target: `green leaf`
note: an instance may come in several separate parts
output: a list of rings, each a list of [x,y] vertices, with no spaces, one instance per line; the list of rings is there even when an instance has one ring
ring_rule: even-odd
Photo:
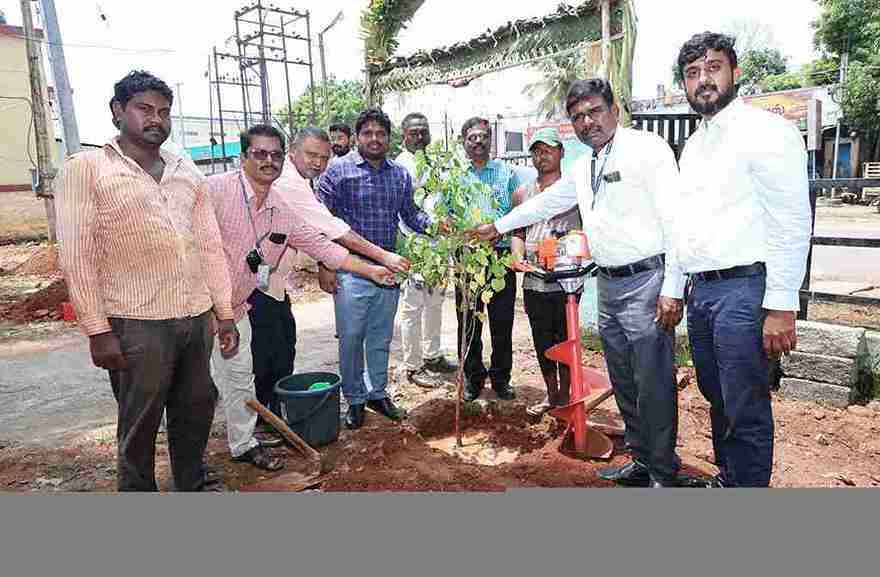
[[[491,283],[492,290],[496,292],[500,292],[504,290],[506,283],[503,278],[494,278]]]
[[[490,290],[486,290],[481,293],[480,297],[483,303],[488,304],[491,300],[493,296],[494,293]]]

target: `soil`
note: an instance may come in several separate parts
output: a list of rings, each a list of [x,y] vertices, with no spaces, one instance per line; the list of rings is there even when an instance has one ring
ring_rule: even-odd
[[[222,411],[218,411],[206,455],[207,464],[221,477],[228,491],[270,490],[365,491],[500,491],[522,487],[611,487],[596,476],[597,469],[628,462],[619,436],[613,437],[615,450],[610,460],[583,460],[561,449],[562,427],[549,415],[537,420],[526,415],[525,408],[543,397],[543,387],[521,305],[517,307],[514,347],[516,401],[498,401],[489,390],[478,402],[466,404],[462,424],[464,448],[454,447],[453,426],[455,387],[449,379],[437,389],[421,389],[405,382],[398,371],[390,371],[389,393],[398,405],[406,409],[409,417],[399,425],[369,411],[364,428],[352,432],[340,426],[338,441],[320,449],[326,465],[323,475],[309,488],[290,482],[291,475],[308,476],[312,465],[290,448],[280,447],[271,451],[286,457],[286,469],[272,474],[229,460]],[[841,410],[775,397],[776,439],[772,485],[776,487],[880,487],[880,402]],[[104,424],[84,435],[48,447],[0,438],[0,491],[29,492],[81,491],[98,492],[116,490],[116,453],[115,424]],[[62,298],[63,283],[38,263],[49,261],[43,255],[29,259],[0,247],[0,268],[16,268],[16,273],[0,275],[0,312],[36,310]],[[685,473],[698,476],[714,474],[708,407],[696,387],[692,368],[679,368],[679,452]],[[298,326],[317,314],[325,324],[329,309],[312,273],[297,273],[297,301],[315,304],[296,308]],[[33,346],[48,347],[57,340],[61,323],[45,322],[15,325],[25,331],[33,327],[51,327],[52,333],[32,331]],[[164,433],[160,433],[157,445],[157,477],[162,491],[169,488],[169,467]],[[606,431],[614,431],[620,421],[611,398],[590,414],[590,419],[607,424]],[[336,348],[328,344],[313,352],[314,362],[335,363]],[[6,281],[28,279],[30,293],[16,296]],[[601,354],[587,350],[583,364],[605,370]],[[443,320],[454,341],[454,309],[449,303]],[[25,335],[2,346],[26,354]],[[16,274],[25,263],[40,276]],[[116,422],[111,412],[103,423]],[[34,291],[33,284],[48,283]],[[15,267],[5,265],[18,259]]]

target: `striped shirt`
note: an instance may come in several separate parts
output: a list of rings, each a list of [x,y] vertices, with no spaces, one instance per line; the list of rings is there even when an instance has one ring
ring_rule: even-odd
[[[345,248],[331,241],[321,232],[310,224],[284,201],[281,190],[273,184],[260,210],[256,209],[253,188],[242,170],[208,176],[208,186],[222,237],[222,242],[232,281],[232,303],[235,310],[235,320],[239,319],[250,309],[247,300],[257,287],[255,274],[246,263],[246,257],[256,244],[248,208],[252,216],[263,259],[272,269],[277,269],[286,247],[293,247],[324,263],[330,268],[335,269],[341,266],[349,253]],[[278,242],[273,242],[269,235],[273,235]]]
[[[300,174],[288,155],[285,160],[281,176],[276,180],[275,185],[280,191],[285,202],[313,226],[325,234],[329,239],[336,240],[350,231],[351,227],[340,219],[332,215],[325,205],[317,198],[309,181]]]
[[[115,138],[102,148],[73,155],[65,162],[61,190],[56,192],[57,230],[60,247],[60,260],[80,325],[88,336],[111,332],[108,317],[153,320],[181,318],[200,315],[213,307],[217,317],[224,320],[233,318],[229,274],[220,244],[220,234],[210,202],[204,177],[174,154],[159,150],[166,167],[158,183],[132,159],[124,155]]]

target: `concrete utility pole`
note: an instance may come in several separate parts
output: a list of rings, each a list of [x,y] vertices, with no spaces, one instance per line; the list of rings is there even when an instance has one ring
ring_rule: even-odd
[[[342,11],[340,10],[330,23],[318,34],[319,53],[321,62],[322,96],[324,117],[327,117],[328,110],[327,99],[327,77],[326,70],[325,47],[323,37],[330,29],[343,19],[344,15]]]
[[[54,204],[54,183],[56,172],[52,162],[52,151],[48,134],[48,121],[45,98],[46,91],[42,65],[41,50],[35,35],[31,7],[31,0],[20,0],[25,37],[27,57],[31,90],[31,103],[34,126],[38,167],[38,182],[36,190],[37,196],[43,198],[47,215],[49,242],[56,243],[56,224]]]
[[[601,46],[602,68],[601,66],[602,77],[606,80],[610,80],[610,56],[611,34],[611,13],[610,0],[602,0],[601,5],[601,27],[602,33]]]
[[[72,96],[72,91],[69,80],[54,0],[41,0],[48,44],[48,50],[54,81],[59,113],[63,132],[62,137],[67,156],[81,151],[81,142],[78,131]]]
[[[174,96],[178,104],[178,120],[181,139],[181,145],[184,150],[186,150],[186,132],[184,122],[182,103],[182,92],[181,87],[184,83],[175,83],[176,91]]]
[[[846,84],[848,63],[848,52],[844,52],[841,56],[839,73],[840,99],[842,103],[846,88]],[[839,147],[840,135],[842,120],[842,114],[838,119],[836,127],[835,138],[832,173],[832,178],[836,180],[837,176],[838,155]]]

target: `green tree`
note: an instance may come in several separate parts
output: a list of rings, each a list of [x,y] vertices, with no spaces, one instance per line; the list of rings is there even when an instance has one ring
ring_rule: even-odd
[[[319,84],[314,87],[315,103],[316,110],[314,124],[326,129],[332,122],[341,122],[353,125],[360,112],[366,108],[363,83],[359,81],[346,80],[340,81],[330,78],[325,85]],[[312,111],[312,90],[306,89],[294,102],[292,106],[295,126],[300,127],[309,125]],[[279,111],[280,116],[286,119],[288,114],[287,107]]]
[[[740,54],[738,64],[742,71],[740,80],[741,94],[754,94],[761,91],[762,83],[768,76],[787,74],[787,66],[786,57],[776,48],[757,48]]]
[[[565,54],[544,60],[534,66],[542,73],[542,80],[526,85],[523,89],[523,93],[535,98],[539,98],[537,113],[544,115],[547,120],[561,117],[564,113],[564,102],[569,89],[575,80],[586,77],[586,64],[582,55],[578,51]]]
[[[784,72],[780,74],[774,74],[767,76],[761,81],[760,85],[762,92],[773,92],[800,88],[804,86],[804,80],[802,75],[794,72]]]
[[[863,136],[862,161],[880,160],[880,17],[880,0],[817,0],[821,12],[815,24],[814,42],[817,48],[837,56],[837,62],[844,53],[848,54],[849,64],[845,83],[836,90],[836,98],[840,101],[845,123]]]

